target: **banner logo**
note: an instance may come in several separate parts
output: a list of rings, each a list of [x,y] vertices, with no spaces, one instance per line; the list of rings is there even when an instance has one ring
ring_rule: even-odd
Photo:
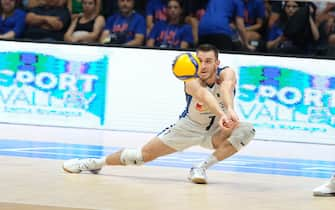
[[[299,70],[282,68],[275,66],[245,66],[240,68],[239,79],[239,87],[237,96],[238,102],[238,108],[243,118],[252,121],[257,122],[255,126],[277,129],[301,130],[313,132],[325,132],[330,128],[335,128],[335,77],[314,75]]]
[[[86,118],[94,119],[98,120],[100,125],[104,125],[105,99],[105,91],[108,66],[108,58],[103,56],[100,60],[86,62],[83,57],[83,61],[75,61],[63,59],[54,56],[39,53],[21,52],[0,52],[0,114],[26,114],[30,115],[30,119],[34,122],[34,117],[47,117],[51,118],[56,117],[55,120],[62,118],[66,118],[65,125],[71,125],[71,120],[76,119],[87,120]]]

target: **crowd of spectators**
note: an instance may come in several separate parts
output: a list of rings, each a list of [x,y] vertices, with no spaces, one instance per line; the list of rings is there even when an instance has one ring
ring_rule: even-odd
[[[259,0],[0,0],[0,39],[20,39],[90,43],[95,43],[119,45],[182,49],[194,48],[198,43],[212,43],[222,50],[266,52],[284,54],[335,56],[334,50],[335,46],[335,3],[318,0],[312,1],[299,1],[287,0],[283,1]]]

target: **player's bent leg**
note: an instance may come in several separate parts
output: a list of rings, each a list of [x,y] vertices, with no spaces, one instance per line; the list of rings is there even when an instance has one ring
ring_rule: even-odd
[[[218,160],[219,161],[223,160],[229,157],[237,152],[243,147],[245,146],[254,138],[255,134],[255,129],[254,129],[252,124],[250,123],[244,122],[240,122],[234,129],[230,130],[226,130],[220,131],[214,135],[212,140],[214,148],[216,149],[214,153],[213,154]],[[227,139],[227,133],[229,137]]]
[[[326,197],[335,196],[335,174],[331,179],[322,185],[318,187],[313,190],[313,195],[315,196]]]
[[[159,157],[167,155],[173,153],[175,153],[177,150],[169,146],[162,141],[159,137],[156,137],[154,138],[142,147],[142,153],[144,162],[148,162],[153,160]]]
[[[240,123],[232,129],[219,130],[212,136],[211,141],[212,146],[215,150],[213,154],[209,156],[206,160],[203,161],[191,168],[189,175],[189,180],[195,183],[199,184],[203,184],[207,183],[206,169],[220,161],[225,159],[236,153],[238,151],[244,146],[248,144],[255,135],[255,131],[251,123]],[[203,146],[208,146],[207,140]]]
[[[238,126],[235,128],[233,130],[231,134],[228,139],[228,140],[234,147],[238,152],[242,147],[243,147],[247,145],[254,137],[256,132],[252,124],[250,123],[244,122],[240,122]]]

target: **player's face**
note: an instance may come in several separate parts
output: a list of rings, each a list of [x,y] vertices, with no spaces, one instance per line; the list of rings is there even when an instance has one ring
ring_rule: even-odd
[[[205,81],[206,80],[213,79],[213,81],[216,77],[216,71],[218,67],[219,63],[219,59],[218,61],[216,57],[214,51],[209,51],[207,52],[203,51],[199,51],[197,52],[197,56],[199,59],[201,64],[199,69],[198,71],[198,75],[200,79]]]

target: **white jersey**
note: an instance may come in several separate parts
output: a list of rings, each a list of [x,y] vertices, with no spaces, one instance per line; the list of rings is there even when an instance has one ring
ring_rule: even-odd
[[[176,150],[181,151],[190,147],[194,145],[198,145],[205,148],[210,149],[214,149],[213,144],[213,136],[221,129],[218,123],[219,119],[216,118],[215,114],[210,111],[208,107],[185,92],[187,104],[185,111],[180,115],[180,119],[174,124],[166,128],[160,132],[157,136],[163,143]],[[222,94],[220,91],[220,84],[219,77],[214,84],[207,88],[210,93],[215,97],[222,110],[225,111]],[[252,130],[253,135],[249,135],[249,137],[244,139],[240,141],[236,141],[236,138],[229,138],[227,139],[233,146],[236,150],[240,150],[243,146],[247,145],[251,138],[254,134],[254,130]],[[218,76],[223,69],[218,69],[217,74]]]
[[[194,98],[190,95],[186,93],[186,100],[187,104],[185,109],[183,113],[182,113],[180,117],[183,118],[187,118],[203,127],[207,130],[211,127],[215,120],[215,114],[210,111],[206,105]],[[223,110],[224,110],[224,105],[222,95],[220,91],[220,86],[221,85],[216,82],[210,87],[208,86],[207,88],[214,96]],[[219,76],[219,74],[222,70],[221,68],[217,73]]]

